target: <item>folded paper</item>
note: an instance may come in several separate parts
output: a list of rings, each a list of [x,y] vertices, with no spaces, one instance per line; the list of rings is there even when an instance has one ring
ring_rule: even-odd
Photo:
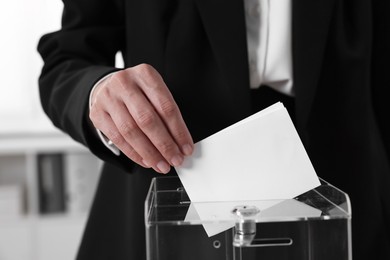
[[[290,117],[282,103],[279,102],[239,122],[222,130],[195,144],[194,154],[190,157],[186,158],[182,166],[176,168],[179,177],[195,209],[198,202],[220,202],[251,201],[284,200],[293,198],[307,191],[320,185],[318,178]],[[208,214],[202,209],[198,209],[200,219],[206,218]],[[215,232],[208,232],[209,236]]]

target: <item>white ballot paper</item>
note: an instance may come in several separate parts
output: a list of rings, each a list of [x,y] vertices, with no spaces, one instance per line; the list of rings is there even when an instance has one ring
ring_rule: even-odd
[[[291,199],[303,193],[320,185],[319,180],[286,109],[281,102],[279,102],[241,121],[214,134],[195,144],[194,154],[186,159],[181,167],[175,167],[179,177],[191,201],[193,207],[201,220],[210,220],[210,216],[217,216],[221,218],[221,214],[231,214],[232,206],[236,202],[246,201],[256,205],[261,211],[278,203],[282,200]],[[230,226],[207,225],[203,225],[209,237],[230,228]],[[204,205],[215,205],[214,202],[225,202],[219,205],[226,205],[226,209],[218,208],[218,214],[215,207],[208,207]]]

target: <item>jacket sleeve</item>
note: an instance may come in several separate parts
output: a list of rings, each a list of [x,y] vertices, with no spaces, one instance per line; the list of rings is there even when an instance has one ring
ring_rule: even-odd
[[[39,80],[39,88],[42,107],[55,126],[68,134],[74,139],[88,147],[93,153],[103,160],[111,162],[128,170],[135,164],[126,157],[115,155],[103,145],[98,138],[88,117],[88,103],[90,91],[94,84],[103,76],[115,70],[115,54],[123,48],[125,38],[122,11],[121,0],[103,0],[99,1],[89,0],[63,0],[64,6],[61,30],[42,36],[38,44],[38,51],[42,57],[44,63]]]

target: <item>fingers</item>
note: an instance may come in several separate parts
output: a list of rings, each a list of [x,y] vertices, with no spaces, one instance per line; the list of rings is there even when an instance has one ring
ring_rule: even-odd
[[[159,74],[150,65],[139,65],[139,66],[116,73],[95,92],[93,98],[94,102],[90,110],[90,117],[95,126],[99,129],[128,157],[135,162],[145,167],[153,167],[157,172],[164,173],[169,172],[171,166],[180,166],[186,156],[193,152],[193,141],[181,115],[180,111],[171,94]]]
[[[151,167],[146,164],[145,164],[142,157],[137,153],[133,147],[124,140],[119,132],[116,127],[114,123],[109,115],[105,113],[101,113],[103,114],[100,114],[100,120],[96,121],[95,122],[95,127],[105,134],[106,137],[110,140],[129,158],[133,161],[142,166],[146,168],[150,168]],[[100,124],[99,122],[105,122]]]
[[[179,166],[183,160],[183,155],[169,128],[172,123],[170,122],[175,120],[175,117],[170,118],[162,117],[156,110],[156,108],[144,94],[141,88],[137,87],[128,94],[123,97],[126,105],[135,122],[140,129],[169,164],[173,166]],[[153,154],[152,156],[148,156],[148,158],[143,157],[149,162],[158,157]],[[153,93],[149,96],[152,98],[161,93]],[[134,136],[130,136],[126,138],[130,143]],[[179,112],[177,106],[175,112]],[[168,93],[162,93],[162,95],[166,95]],[[157,163],[152,161],[152,164]],[[135,85],[140,86],[137,83]]]
[[[140,75],[138,84],[153,106],[161,119],[180,150],[185,155],[189,155],[192,153],[193,145],[193,141],[180,112],[180,111],[170,92],[163,81],[163,80],[156,70],[149,66],[145,66],[139,73]]]
[[[134,110],[130,115],[126,106],[123,106],[114,110],[118,112],[111,115],[121,137],[137,151],[142,158],[144,164],[149,165],[157,171],[161,173],[167,173],[170,169],[169,163],[170,164],[177,167],[176,162],[172,163],[169,159],[164,158],[164,157],[156,147],[157,147],[146,134],[147,131],[139,127],[140,123],[135,121],[140,117]],[[170,138],[161,133],[160,136],[161,139],[166,138]],[[147,106],[147,103],[141,103]],[[153,121],[158,121],[158,119],[154,119]],[[172,153],[170,150],[167,154]],[[161,132],[165,132],[162,128]],[[178,162],[181,163],[182,161]]]

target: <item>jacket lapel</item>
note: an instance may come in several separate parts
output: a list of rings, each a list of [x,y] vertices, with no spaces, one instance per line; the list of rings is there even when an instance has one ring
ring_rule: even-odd
[[[293,15],[292,28],[292,36],[293,68],[294,85],[296,96],[296,110],[298,127],[302,130],[305,128],[309,115],[316,89],[323,57],[332,8],[336,0],[292,0],[292,11]],[[195,0],[202,20],[212,48],[222,72],[229,81],[229,86],[237,90],[236,93],[243,93],[242,88],[247,87],[249,92],[249,78],[244,6],[243,0]]]
[[[246,32],[244,11],[243,0],[194,0],[197,4],[204,27],[221,72],[228,80],[227,85],[230,89],[238,94],[243,93],[242,88],[248,87],[247,94],[249,98],[249,79],[246,36]]]
[[[318,83],[319,77],[325,46],[332,8],[335,2],[334,0],[292,0],[293,12],[292,37],[293,67],[294,86],[296,97],[296,103],[297,125],[301,130],[305,129],[309,114],[311,108]]]

